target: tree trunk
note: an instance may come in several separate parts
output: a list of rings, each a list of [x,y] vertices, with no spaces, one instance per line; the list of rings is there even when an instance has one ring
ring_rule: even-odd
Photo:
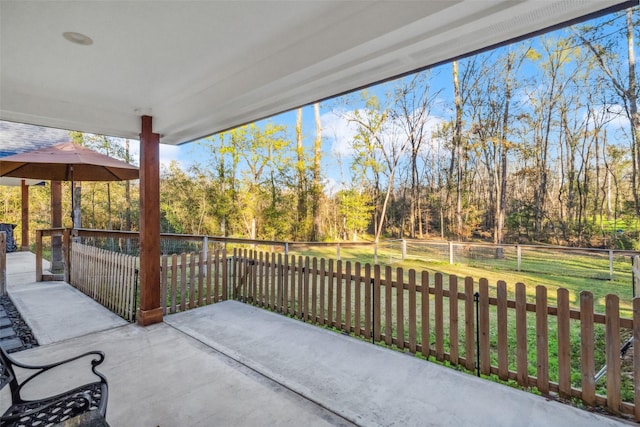
[[[456,115],[455,120],[454,135],[453,135],[457,165],[456,199],[456,234],[458,239],[461,239],[463,234],[462,209],[462,182],[463,172],[462,143],[462,114],[463,116],[458,69],[458,62],[454,61],[452,64]]]
[[[501,178],[498,187],[495,238],[495,244],[502,244],[504,239],[504,228],[507,197],[507,174],[509,142],[507,141],[509,128],[509,118],[510,102],[512,94],[511,91],[511,71],[513,64],[513,57],[509,53],[507,60],[505,98],[505,104],[503,113],[502,124],[500,167],[499,177]]]
[[[302,125],[302,108],[298,108],[297,112],[296,127],[296,147],[297,161],[296,165],[297,175],[297,207],[298,229],[296,233],[297,238],[306,240],[307,236],[303,235],[306,231],[305,222],[306,224],[306,207],[305,180],[305,167],[303,142]]]
[[[320,116],[319,103],[314,103],[314,113],[316,130],[316,134],[314,142],[313,173],[313,200],[312,204],[313,226],[313,230],[312,241],[319,241],[322,235],[322,227],[320,206],[320,202],[322,193],[321,180],[321,163],[322,131],[321,120]]]
[[[638,186],[638,175],[640,172],[640,149],[638,146],[640,139],[640,114],[638,111],[638,104],[636,87],[637,87],[635,68],[634,37],[633,12],[631,8],[627,10],[627,34],[628,56],[628,93],[630,120],[632,137],[632,141],[635,157],[634,156],[633,190],[636,213],[640,215],[640,198]]]

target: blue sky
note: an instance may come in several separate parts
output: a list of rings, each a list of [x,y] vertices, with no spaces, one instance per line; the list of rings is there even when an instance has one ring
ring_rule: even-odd
[[[355,133],[346,120],[340,117],[341,107],[341,98],[333,99],[320,103],[320,108],[323,136],[322,170],[328,186],[334,189],[338,187],[340,182],[350,182],[349,167],[349,143]],[[178,146],[161,146],[161,163],[166,164],[172,161],[177,161],[185,169],[197,162],[205,163],[208,155],[207,148],[203,146],[208,141],[200,140]],[[287,126],[288,137],[291,141],[295,141],[295,133],[296,111],[294,110],[257,122],[262,129],[267,122]],[[303,110],[303,125],[304,143],[311,151],[311,145],[315,137],[315,122],[313,106],[305,106]],[[451,64],[446,64],[432,70],[432,74],[435,78],[433,85],[440,87],[451,87]],[[368,88],[368,92],[375,94],[382,98],[385,92],[394,86],[394,81]],[[445,112],[440,111],[436,114],[444,116]]]
[[[339,98],[321,103],[321,112],[323,131],[323,154],[322,167],[323,173],[329,182],[328,187],[334,187],[341,181],[350,182],[349,168],[350,163],[349,152],[349,143],[354,134],[354,130],[350,128],[347,122],[333,112],[344,108]],[[160,151],[161,162],[166,165],[173,161],[177,161],[185,169],[197,162],[205,165],[209,151],[204,145],[207,141],[184,144],[179,146],[170,146],[161,144]],[[434,90],[442,90],[441,99],[452,100],[451,64],[446,64],[431,69],[431,84]],[[295,128],[296,112],[292,111],[258,122],[261,128],[267,122],[287,126],[289,139],[295,142]],[[303,130],[305,144],[311,148],[315,134],[314,114],[312,106],[303,108]],[[433,126],[444,120],[450,120],[453,114],[451,101],[445,101],[436,105],[432,108]],[[370,87],[368,91],[381,97],[394,85],[394,81],[381,85]],[[134,157],[137,153],[137,140],[131,144]],[[612,19],[612,16],[600,18],[606,20]],[[625,124],[620,122],[618,129]],[[635,56],[640,54],[639,48]],[[640,56],[636,59],[640,63]],[[550,37],[554,36],[553,32]]]

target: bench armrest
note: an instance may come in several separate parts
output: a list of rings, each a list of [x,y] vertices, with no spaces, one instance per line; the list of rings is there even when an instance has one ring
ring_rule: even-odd
[[[15,366],[25,369],[38,371],[31,375],[19,385],[18,390],[18,396],[15,396],[21,401],[23,401],[19,394],[19,391],[22,390],[25,385],[29,383],[40,375],[52,369],[83,358],[91,356],[95,357],[90,361],[92,373],[99,378],[101,383],[107,383],[106,377],[95,368],[104,362],[105,356],[102,351],[90,351],[67,359],[52,363],[43,365],[32,365],[19,362],[14,359],[5,353],[6,358]]]

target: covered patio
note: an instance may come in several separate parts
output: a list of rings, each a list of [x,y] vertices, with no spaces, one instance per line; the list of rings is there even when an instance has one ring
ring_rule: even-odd
[[[637,5],[638,0],[560,1],[554,2],[494,0],[488,1],[458,1],[434,2],[396,1],[337,1],[193,2],[189,1],[147,2],[30,2],[8,1],[0,3],[0,37],[3,41],[0,53],[0,119],[44,126],[140,140],[140,179],[141,287],[138,323],[146,325],[162,322],[159,286],[160,229],[159,144],[181,144],[302,106],[558,28]]]
[[[147,327],[129,324],[64,282],[35,282],[33,254],[21,252],[9,254],[8,271],[9,293],[42,346],[13,355],[19,360],[34,363],[63,359],[90,349],[100,349],[108,355],[101,369],[109,379],[110,393],[107,420],[111,426],[156,425],[160,426],[261,425],[285,426],[294,425],[325,426],[432,425],[481,426],[622,426],[626,422],[587,411],[449,369],[414,357],[348,337],[234,301],[227,301],[180,313],[166,316],[163,323]],[[78,379],[78,372],[67,372],[68,379],[61,375],[39,384],[37,393],[61,387]],[[0,406],[4,407],[9,396],[3,392],[0,396]],[[81,306],[82,310],[60,309]]]
[[[637,0],[562,1],[554,2],[494,0],[490,1],[394,2],[379,1],[159,2],[31,2],[9,1],[0,3],[0,119],[140,140],[140,303],[135,324],[120,323],[110,312],[63,283],[35,282],[35,261],[9,253],[7,283],[9,294],[44,346],[19,353],[22,362],[44,362],[91,349],[103,350],[107,355],[103,370],[111,383],[107,420],[112,426],[143,425],[174,426],[197,425],[515,425],[623,425],[623,421],[588,412],[372,345],[234,301],[225,301],[178,314],[162,315],[160,279],[159,143],[181,144],[282,112],[560,27],[639,4]],[[83,310],[66,310],[75,300]],[[0,394],[0,405],[5,407],[6,390]]]

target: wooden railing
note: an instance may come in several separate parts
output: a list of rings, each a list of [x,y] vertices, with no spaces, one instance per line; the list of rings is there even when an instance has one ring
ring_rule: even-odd
[[[640,297],[624,303],[623,308],[631,317],[621,317],[621,304],[617,295],[607,295],[602,302],[587,291],[574,296],[564,289],[550,291],[542,286],[528,289],[521,283],[509,286],[503,280],[491,285],[486,279],[463,278],[381,266],[287,255],[282,253],[234,249],[231,257],[224,249],[161,257],[161,293],[165,315],[229,299],[235,299],[312,323],[333,328],[367,340],[505,381],[511,381],[525,388],[534,388],[544,395],[581,400],[584,405],[606,407],[611,413],[632,415],[636,421],[640,421]],[[621,358],[625,342],[639,344]],[[71,271],[84,268],[73,264]],[[95,258],[92,263],[105,263]]]
[[[621,318],[619,298],[613,294],[605,297],[605,314],[594,313],[594,298],[590,292],[581,292],[577,308],[570,308],[570,293],[565,289],[558,289],[555,295],[548,295],[546,287],[536,286],[534,299],[528,298],[525,285],[520,283],[511,288],[500,280],[491,291],[487,280],[481,279],[476,283],[470,276],[461,281],[455,276],[449,276],[447,285],[442,274],[435,274],[432,281],[427,272],[417,273],[413,270],[346,263],[250,251],[237,251],[234,255],[230,282],[233,298],[309,322],[334,328],[372,341],[470,370],[502,380],[512,380],[524,388],[537,388],[541,394],[580,399],[585,405],[606,407],[610,412],[630,414],[640,421],[640,345],[634,347],[632,361],[621,364],[621,342],[632,336],[634,342],[640,342],[640,297],[633,300],[634,319]],[[596,370],[606,363],[606,381],[596,384]]]
[[[137,258],[131,256],[77,243],[73,243],[71,247],[71,271],[69,283],[104,306],[125,319],[131,321],[135,320],[137,292]]]

